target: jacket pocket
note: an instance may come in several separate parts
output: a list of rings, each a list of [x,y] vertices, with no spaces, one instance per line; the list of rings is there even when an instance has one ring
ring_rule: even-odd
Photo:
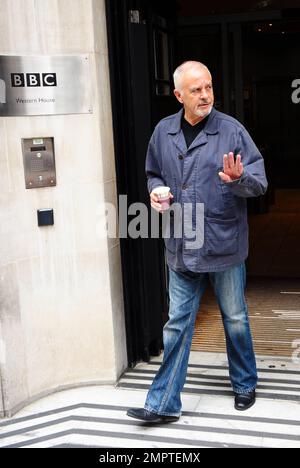
[[[238,252],[238,238],[239,234],[238,229],[238,218],[222,219],[215,218],[209,217],[205,217],[205,229],[204,250],[206,255],[211,256],[217,256],[232,255]]]

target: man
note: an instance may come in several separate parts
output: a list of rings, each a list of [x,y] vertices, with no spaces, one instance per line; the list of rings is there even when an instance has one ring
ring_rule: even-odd
[[[199,309],[200,301],[208,281],[212,284],[222,316],[226,339],[230,377],[235,397],[235,409],[246,410],[255,403],[255,390],[257,383],[256,364],[248,318],[248,312],[244,294],[246,276],[244,263],[248,253],[247,197],[260,196],[266,192],[267,184],[263,158],[246,130],[237,120],[214,109],[214,98],[211,75],[206,66],[198,62],[188,61],[178,67],[174,74],[175,96],[184,107],[181,111],[160,121],[156,127],[150,141],[147,155],[146,168],[151,205],[156,211],[162,211],[154,189],[159,186],[167,186],[171,188],[170,198],[181,205],[192,204],[193,209],[198,202],[204,204],[204,242],[199,249],[187,248],[187,239],[184,232],[182,238],[171,237],[165,240],[167,261],[169,269],[169,294],[170,298],[169,319],[163,330],[164,348],[163,362],[149,390],[144,408],[130,408],[127,416],[154,423],[177,421],[180,416],[181,404],[180,394],[185,382],[196,315]]]

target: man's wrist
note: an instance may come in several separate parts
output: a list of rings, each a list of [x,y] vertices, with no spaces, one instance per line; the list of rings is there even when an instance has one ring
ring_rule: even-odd
[[[239,178],[231,180],[232,181],[226,182],[230,185],[236,185],[242,181],[243,173]]]

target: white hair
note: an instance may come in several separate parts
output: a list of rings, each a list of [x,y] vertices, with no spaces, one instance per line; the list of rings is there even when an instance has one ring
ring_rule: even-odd
[[[210,75],[210,72],[207,66],[200,62],[196,61],[186,61],[176,68],[176,69],[173,75],[175,88],[180,90],[181,88],[181,84],[182,76],[185,72],[193,70],[199,70],[199,68],[206,69]]]

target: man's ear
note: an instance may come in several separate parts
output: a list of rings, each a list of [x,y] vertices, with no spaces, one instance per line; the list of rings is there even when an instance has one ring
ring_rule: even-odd
[[[174,89],[174,94],[178,101],[182,104],[183,104],[183,99],[182,99],[180,91],[179,91],[176,89]]]

